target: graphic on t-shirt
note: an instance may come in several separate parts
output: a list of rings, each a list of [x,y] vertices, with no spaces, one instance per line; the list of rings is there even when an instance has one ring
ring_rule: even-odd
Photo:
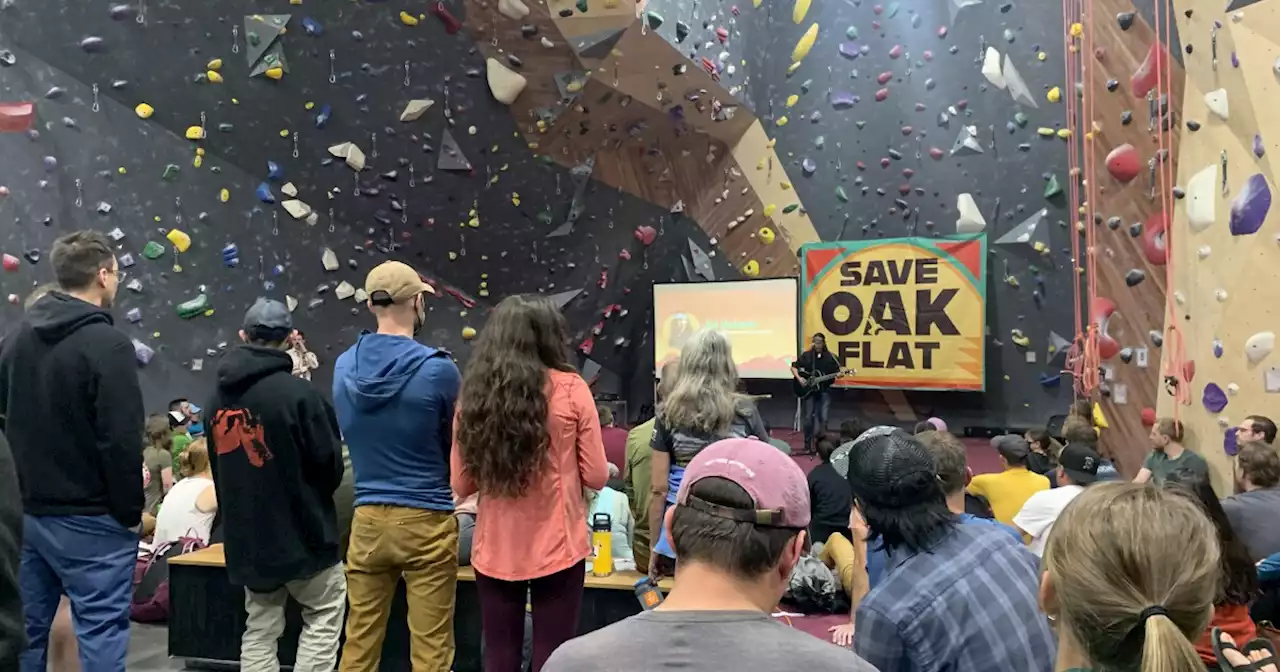
[[[222,409],[217,412],[209,432],[218,455],[228,455],[242,448],[250,464],[256,467],[262,467],[266,461],[274,458],[266,444],[261,423],[246,409]]]

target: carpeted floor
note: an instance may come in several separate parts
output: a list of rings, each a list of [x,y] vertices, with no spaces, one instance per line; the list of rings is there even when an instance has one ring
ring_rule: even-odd
[[[980,438],[960,438],[967,449],[968,463],[975,474],[993,473],[1001,470],[999,457],[997,453],[990,445],[989,440]],[[798,451],[803,445],[803,437],[801,433],[790,430],[781,431],[775,429],[771,435],[782,440],[792,447],[793,451]],[[793,459],[804,469],[806,473],[818,464],[818,459],[814,456],[793,455]]]

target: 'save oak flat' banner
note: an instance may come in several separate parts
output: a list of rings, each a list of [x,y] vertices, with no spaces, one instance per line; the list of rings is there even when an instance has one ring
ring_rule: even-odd
[[[982,391],[984,387],[985,347],[986,234],[925,238],[907,238],[811,244],[801,247],[801,349],[807,347],[814,333],[825,333],[827,345],[842,366],[856,369],[856,375],[838,379],[836,387]]]

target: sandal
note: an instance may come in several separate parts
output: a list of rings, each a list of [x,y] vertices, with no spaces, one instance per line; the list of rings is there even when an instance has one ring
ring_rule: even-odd
[[[1276,650],[1269,640],[1262,638],[1255,638],[1242,647],[1238,647],[1233,643],[1226,643],[1221,640],[1222,634],[1221,628],[1215,627],[1211,633],[1211,642],[1217,661],[1223,672],[1261,672],[1267,665],[1278,666]],[[1229,662],[1223,652],[1234,651],[1247,659],[1250,653],[1261,651],[1267,652],[1267,656],[1260,660],[1237,665]]]

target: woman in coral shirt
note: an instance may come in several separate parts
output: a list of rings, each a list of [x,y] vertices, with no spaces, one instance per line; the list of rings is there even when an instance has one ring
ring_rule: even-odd
[[[472,562],[476,573],[485,643],[485,672],[517,672],[520,668],[527,595],[532,604],[534,621],[533,670],[538,672],[556,647],[576,635],[587,558],[591,552],[585,519],[584,488],[604,488],[608,475],[597,411],[588,385],[569,363],[567,323],[551,300],[537,296],[513,296],[503,300],[490,316],[467,366],[458,405],[451,460],[452,485],[459,498],[479,492]]]

